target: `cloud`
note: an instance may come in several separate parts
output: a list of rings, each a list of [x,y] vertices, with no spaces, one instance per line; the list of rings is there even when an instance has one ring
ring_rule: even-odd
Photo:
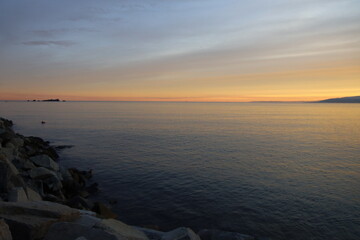
[[[68,47],[73,45],[76,43],[69,41],[25,41],[27,42],[22,42],[22,44],[30,46],[43,46],[41,45],[50,46],[57,46]]]
[[[62,28],[60,29],[39,30],[35,30],[31,32],[34,34],[40,37],[52,37],[63,34],[74,33],[78,32],[80,33],[84,33],[89,32],[89,33],[93,32],[97,32],[97,30],[95,30],[84,28]]]

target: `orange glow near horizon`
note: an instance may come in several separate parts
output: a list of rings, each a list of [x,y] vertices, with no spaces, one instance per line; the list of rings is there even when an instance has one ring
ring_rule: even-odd
[[[153,101],[220,102],[283,101],[313,101],[325,99],[360,95],[360,48],[358,40],[360,36],[360,4],[352,1],[311,1],[307,4],[297,1],[279,0],[278,4],[263,0],[243,1],[157,1],[153,4],[145,4],[139,8],[128,2],[111,3],[106,1],[94,1],[90,3],[91,14],[84,3],[65,0],[63,8],[56,7],[58,3],[50,1],[40,1],[36,5],[5,0],[0,17],[2,31],[0,49],[0,100],[25,100],[57,98],[72,101]]]
[[[1,93],[0,100],[31,100],[35,99],[40,100],[52,98],[57,98],[70,101],[144,101],[197,102],[241,102],[264,101],[314,101],[332,98],[360,95],[360,69],[356,66],[347,67],[312,69],[291,71],[260,73],[222,76],[212,77],[199,77],[195,78],[190,76],[185,80],[180,77],[171,83],[172,85],[166,84],[166,80],[151,82],[152,87],[147,86],[143,89],[132,86],[124,87],[114,85],[114,88],[110,90],[106,87],[99,87],[95,90],[89,87],[82,89],[60,89],[53,91],[47,90],[46,88],[35,91],[31,89],[25,92],[13,92],[9,91]],[[270,82],[274,85],[270,86],[266,83]]]

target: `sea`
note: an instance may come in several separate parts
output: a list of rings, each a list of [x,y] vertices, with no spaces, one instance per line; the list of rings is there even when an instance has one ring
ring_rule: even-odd
[[[74,145],[61,151],[59,163],[65,166],[94,171],[93,182],[99,183],[100,191],[94,198],[112,202],[112,207],[122,221],[132,225],[145,226],[156,226],[164,232],[180,226],[189,227],[196,231],[204,228],[238,232],[259,237],[268,237],[274,240],[321,240],[345,240],[360,239],[360,104],[318,103],[222,103],[160,102],[4,102],[0,103],[0,116],[13,120],[15,130],[24,135],[41,137],[55,145]]]

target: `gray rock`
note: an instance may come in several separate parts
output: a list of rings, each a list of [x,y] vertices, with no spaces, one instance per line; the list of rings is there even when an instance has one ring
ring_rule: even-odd
[[[31,169],[30,173],[30,177],[34,179],[45,179],[50,177],[54,177],[57,178],[57,176],[54,172],[49,170],[49,169],[42,167],[37,167],[33,169]]]
[[[9,161],[13,161],[15,158],[19,156],[19,153],[17,149],[12,147],[12,144],[8,145],[11,147],[4,147],[0,149],[0,153],[1,153],[6,156],[6,157]]]
[[[66,222],[60,222],[52,225],[49,230],[44,239],[45,240],[65,240],[75,239],[81,237],[83,237],[89,240],[128,240],[125,238],[120,238],[112,234],[107,232],[100,229],[96,229],[87,227],[83,225],[74,223]]]
[[[74,196],[76,197],[73,197],[67,201],[66,200],[66,205],[67,205],[73,208],[82,209],[92,209],[94,204],[90,200],[83,198],[79,196]]]
[[[24,183],[22,179],[19,174],[18,170],[16,168],[4,155],[0,154],[0,192],[8,192],[14,187],[23,187]]]
[[[37,167],[33,164],[33,163],[29,161],[25,161],[25,163],[23,165],[23,169],[28,170],[30,170]]]
[[[102,219],[92,216],[88,215],[81,215],[74,223],[80,224],[90,228],[94,227],[95,225],[102,221]]]
[[[72,182],[73,180],[73,178],[69,171],[69,170],[62,166],[60,166],[60,172],[62,177],[64,181],[68,182]]]
[[[12,236],[8,225],[1,219],[0,220],[0,240],[12,240]]]
[[[38,194],[40,193],[38,193],[32,189],[28,187],[27,188],[26,186],[25,191],[27,194],[28,200],[31,201],[41,201],[42,199],[40,195]]]
[[[21,187],[17,187],[12,189],[11,190],[8,195],[8,198],[9,202],[19,202],[28,201],[28,198],[23,188]]]
[[[145,234],[149,239],[150,240],[161,240],[165,233],[163,232],[151,229],[144,228],[135,226],[133,226],[137,229],[145,233]]]
[[[80,214],[83,215],[87,215],[94,216],[95,218],[96,214],[96,213],[92,211],[86,210],[79,210]]]
[[[19,137],[14,137],[16,138],[12,138],[10,141],[15,147],[16,148],[22,147],[24,145],[24,141],[23,139]]]
[[[34,164],[38,166],[47,168],[54,171],[59,171],[59,165],[52,159],[47,155],[43,154],[42,155],[38,155],[30,158],[30,159]]]
[[[97,213],[103,218],[116,218],[117,216],[118,215],[113,212],[112,212],[110,208],[109,208],[104,204],[100,202],[96,202],[91,210],[92,210]]]
[[[63,187],[61,182],[60,179],[58,179],[57,175],[53,175],[55,176],[52,176],[43,180],[43,183],[47,185],[52,191],[58,191],[62,189],[62,187]]]
[[[252,236],[238,233],[234,232],[221,231],[216,229],[204,229],[198,232],[198,234],[202,240],[254,240],[256,239]]]
[[[82,236],[83,237],[79,237],[74,240],[88,240],[88,239]]]
[[[199,236],[194,233],[191,229],[183,227],[180,227],[164,234],[161,240],[201,240]]]
[[[5,148],[12,149],[16,149],[15,145],[13,143],[9,142],[7,144],[6,142]]]
[[[27,159],[16,157],[12,160],[12,162],[16,168],[20,171],[28,170],[32,169],[36,167],[32,162]]]
[[[113,234],[117,236],[121,239],[142,240],[148,240],[147,236],[142,232],[137,229],[122,222],[114,219],[105,219],[95,225],[95,228],[102,229]]]
[[[0,202],[0,218],[3,218],[9,226],[14,240],[30,240],[43,238],[51,225],[52,224],[59,221],[72,221],[77,219],[81,214],[76,210],[60,204],[43,201],[32,202],[31,200],[26,202],[19,202],[15,203],[7,202]]]

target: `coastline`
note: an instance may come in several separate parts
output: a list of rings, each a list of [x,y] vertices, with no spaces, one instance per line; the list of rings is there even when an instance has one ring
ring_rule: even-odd
[[[37,137],[26,137],[13,131],[13,124],[11,120],[0,118],[0,230],[1,228],[0,240],[21,239],[43,239],[47,240],[54,239],[96,239],[169,240],[215,240],[238,239],[242,240],[269,239],[267,238],[260,238],[233,232],[229,232],[213,229],[201,229],[197,234],[188,227],[180,227],[168,232],[164,232],[152,229],[127,225],[119,220],[117,216],[108,205],[100,202],[93,202],[89,199],[90,195],[98,191],[97,183],[90,184],[89,180],[93,174],[92,170],[84,171],[73,168],[66,168],[58,164],[59,155],[58,150],[69,146],[51,146],[49,142]]]

